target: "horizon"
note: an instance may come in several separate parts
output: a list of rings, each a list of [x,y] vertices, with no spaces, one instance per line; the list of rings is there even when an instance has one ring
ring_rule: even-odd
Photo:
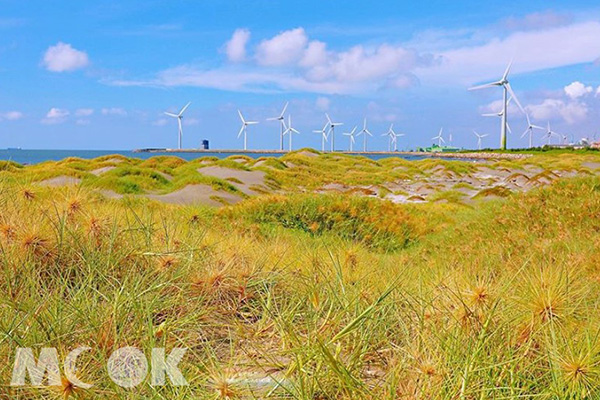
[[[344,125],[336,134],[336,150],[348,150],[348,138],[341,135],[368,118],[373,137],[369,139],[369,151],[386,151],[388,138],[381,137],[393,122],[396,132],[407,134],[398,140],[398,151],[430,146],[440,127],[453,136],[452,146],[475,149],[478,141],[472,130],[490,135],[483,140],[483,148],[499,147],[499,122],[494,118],[484,118],[480,114],[500,111],[501,91],[495,88],[469,93],[466,88],[500,78],[510,60],[515,60],[509,81],[534,124],[545,126],[549,122],[554,130],[576,140],[597,135],[600,106],[600,21],[600,8],[589,0],[567,4],[533,1],[526,4],[508,0],[500,11],[488,1],[473,5],[436,3],[403,5],[386,1],[373,8],[339,2],[317,3],[260,2],[253,4],[219,1],[208,4],[151,2],[76,4],[62,7],[38,1],[27,2],[6,1],[0,19],[0,149],[128,151],[143,148],[177,148],[177,123],[163,112],[178,112],[188,101],[192,102],[183,119],[183,149],[199,148],[202,140],[209,139],[211,149],[243,149],[243,140],[236,138],[241,125],[236,110],[240,109],[246,119],[261,122],[248,128],[248,149],[269,150],[279,149],[278,122],[265,120],[278,114],[286,101],[295,126],[301,133],[294,138],[294,150],[306,147],[321,150],[320,136],[311,132],[324,126],[326,112]],[[508,148],[527,148],[528,138],[520,138],[527,125],[525,117],[513,103],[508,116],[513,133],[508,136]],[[538,132],[533,146],[545,144]],[[362,148],[362,140],[357,138],[355,150]]]

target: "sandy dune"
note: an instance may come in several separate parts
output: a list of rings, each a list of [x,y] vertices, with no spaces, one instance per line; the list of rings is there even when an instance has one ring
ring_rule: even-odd
[[[107,166],[105,167],[99,168],[91,171],[91,173],[97,176],[99,176],[103,174],[116,168],[115,166]]]
[[[214,190],[211,186],[207,185],[195,184],[197,185],[189,185],[179,190],[163,195],[150,194],[145,197],[167,203],[183,205],[203,204],[213,206],[222,206],[222,203],[214,199],[214,197],[218,197],[222,199],[227,203],[232,204],[236,203],[242,200],[240,197],[227,192]]]
[[[73,185],[77,185],[81,183],[81,179],[69,176],[60,176],[52,178],[39,182],[39,184],[46,186],[56,187]]]
[[[217,166],[210,166],[198,169],[198,172],[204,175],[210,176],[226,180],[229,178],[235,179],[236,181],[228,181],[234,186],[247,195],[253,195],[258,194],[251,187],[260,187],[265,189],[263,190],[269,190],[265,185],[265,172],[256,170],[252,171],[239,170]],[[243,183],[238,183],[237,181],[242,182]]]

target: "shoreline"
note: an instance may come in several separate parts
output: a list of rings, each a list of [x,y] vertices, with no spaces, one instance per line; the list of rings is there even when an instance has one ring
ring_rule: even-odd
[[[513,153],[471,152],[459,153],[461,152],[427,152],[405,151],[369,151],[365,152],[361,151],[335,151],[334,154],[358,155],[387,155],[391,156],[400,155],[426,156],[429,157],[446,158],[469,159],[523,159],[531,157],[533,154]],[[131,152],[136,153],[196,153],[200,154],[204,153],[231,154],[239,155],[250,154],[265,154],[284,155],[291,152],[287,150],[247,150],[225,149],[160,149],[136,149]],[[291,151],[294,152],[299,151],[303,149]],[[326,152],[323,154],[328,154],[332,152]]]

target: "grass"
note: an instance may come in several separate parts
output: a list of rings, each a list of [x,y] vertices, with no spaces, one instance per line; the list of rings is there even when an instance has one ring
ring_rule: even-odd
[[[323,399],[598,399],[600,375],[600,255],[600,179],[590,175],[556,180],[552,184],[504,197],[496,189],[490,192],[494,200],[475,202],[467,207],[454,201],[460,192],[450,191],[437,195],[448,202],[397,205],[372,195],[300,193],[299,189],[281,194],[264,194],[221,209],[160,204],[138,196],[111,201],[94,192],[96,186],[125,190],[117,185],[129,181],[143,190],[168,191],[195,179],[201,161],[186,162],[173,158],[145,161],[107,157],[95,160],[66,160],[25,167],[11,164],[0,172],[0,362],[0,398],[94,398],[219,399],[268,398]],[[331,182],[376,184],[392,177],[428,174],[440,166],[454,174],[468,174],[473,165],[440,161],[368,160],[358,157],[332,155],[312,157],[292,153],[281,160],[269,159],[260,167],[279,188],[314,187]],[[188,347],[180,367],[191,386],[151,388],[147,380],[135,389],[119,388],[109,380],[104,366],[112,350],[128,345],[139,347],[149,354],[151,347]],[[81,356],[79,378],[95,385],[85,391],[63,380],[63,388],[9,387],[15,347],[56,347],[62,356],[81,344],[93,348]],[[514,162],[525,168],[579,167],[584,162],[598,160],[592,155],[544,155]],[[82,186],[51,188],[33,184],[44,177],[65,175],[82,177]],[[89,172],[108,164],[117,167],[98,177]],[[232,182],[210,181],[227,188]],[[296,167],[285,167],[281,161],[292,162]]]

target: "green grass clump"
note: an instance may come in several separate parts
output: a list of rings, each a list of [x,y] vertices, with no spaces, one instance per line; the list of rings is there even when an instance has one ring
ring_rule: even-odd
[[[395,204],[374,199],[355,196],[321,195],[297,195],[293,196],[267,196],[251,200],[223,212],[231,219],[242,218],[251,223],[270,224],[318,236],[326,234],[332,234],[343,239],[364,244],[368,247],[385,251],[394,251],[404,248],[417,239],[419,234],[418,222]]]

